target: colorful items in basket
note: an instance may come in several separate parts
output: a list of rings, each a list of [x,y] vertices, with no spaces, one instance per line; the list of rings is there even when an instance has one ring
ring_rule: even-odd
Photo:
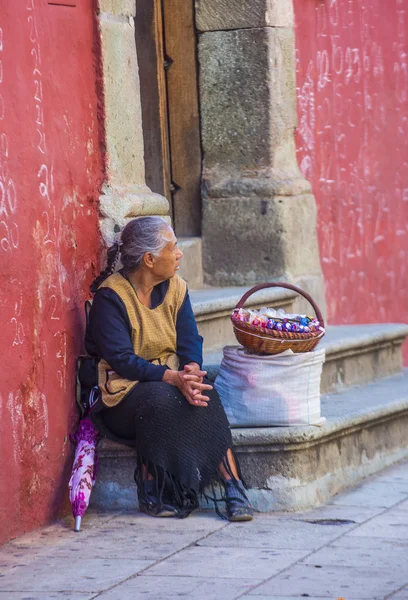
[[[232,316],[233,320],[272,330],[293,332],[300,333],[307,333],[320,331],[324,331],[317,319],[311,316],[285,313],[283,309],[276,310],[272,308],[267,308],[263,307],[259,310],[239,308],[233,310]]]

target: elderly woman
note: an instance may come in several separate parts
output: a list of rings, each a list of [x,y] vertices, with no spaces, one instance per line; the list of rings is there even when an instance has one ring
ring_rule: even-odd
[[[185,282],[176,274],[182,255],[172,228],[161,217],[143,217],[129,222],[123,230],[120,242],[109,249],[107,267],[90,287],[95,293],[86,334],[86,349],[91,355],[100,357],[98,372],[100,399],[91,412],[91,418],[98,429],[109,438],[136,448],[138,458],[135,474],[140,510],[155,517],[187,516],[198,506],[198,494],[217,480],[225,491],[226,513],[230,521],[252,520],[253,514],[239,472],[239,467],[231,449],[231,435],[228,422],[219,398],[202,371],[202,340],[198,332]],[[121,271],[113,272],[120,257],[123,267]]]

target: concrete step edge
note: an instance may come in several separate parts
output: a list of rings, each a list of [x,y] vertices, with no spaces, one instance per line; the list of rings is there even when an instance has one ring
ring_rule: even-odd
[[[408,393],[406,399],[398,400],[384,407],[378,407],[356,413],[347,417],[328,418],[325,424],[321,427],[313,426],[286,427],[238,428],[232,429],[233,447],[267,447],[271,449],[275,446],[282,446],[300,449],[302,446],[320,443],[326,439],[334,439],[339,435],[351,434],[353,429],[361,429],[370,425],[383,422],[391,418],[396,418],[403,414],[408,414]],[[122,456],[136,456],[136,452],[133,448],[123,446],[105,438],[99,442],[98,448],[99,458],[113,457],[118,458]]]
[[[397,344],[402,344],[405,339],[408,335],[408,325],[403,323],[382,323],[378,324],[368,324],[340,326],[330,326],[327,330],[336,331],[340,334],[340,338],[334,339],[326,335],[320,343],[320,347],[325,347],[326,351],[326,356],[329,355],[334,358],[343,357],[349,353],[356,354],[359,352],[364,352],[366,348],[373,346],[386,345],[390,343]],[[347,334],[341,337],[342,332],[348,332],[352,330],[352,335]]]
[[[405,399],[397,400],[383,407],[373,407],[369,409],[356,412],[346,417],[328,417],[326,423],[320,427],[312,426],[273,428],[240,428],[232,429],[234,447],[265,446],[285,445],[294,448],[321,442],[327,438],[333,439],[339,434],[343,435],[351,433],[355,429],[360,429],[376,423],[384,422],[390,418],[396,418],[402,414],[408,414],[408,392]]]
[[[322,441],[326,438],[336,436],[339,432],[343,435],[357,429],[394,418],[403,413],[408,414],[408,369],[404,369],[400,374],[391,376],[375,382],[351,387],[335,395],[337,399],[333,400],[333,394],[322,395],[321,406],[322,416],[326,417],[326,423],[321,426],[280,427],[260,428],[236,428],[232,429],[234,445],[241,446],[277,445],[308,444]]]
[[[360,430],[373,424],[396,418],[400,415],[408,414],[408,368],[400,374],[385,378],[380,381],[350,388],[336,395],[338,401],[333,404],[331,398],[332,394],[328,394],[322,397],[322,416],[326,416],[326,423],[320,427],[314,426],[232,428],[233,443],[235,447],[266,447],[299,446],[299,448],[322,442],[327,438],[334,438],[339,435],[351,434],[353,429]],[[118,444],[102,437],[98,447],[100,457],[111,457],[132,456],[136,454],[135,449]],[[361,409],[361,400],[367,396],[371,403]],[[339,409],[342,402],[345,407]]]

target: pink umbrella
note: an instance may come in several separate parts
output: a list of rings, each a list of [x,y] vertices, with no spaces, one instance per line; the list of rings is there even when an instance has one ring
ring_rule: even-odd
[[[92,488],[96,481],[97,463],[97,452],[96,447],[100,434],[89,419],[81,419],[77,432],[72,436],[72,440],[76,443],[75,457],[71,477],[69,483],[69,496],[75,520],[75,531],[80,531],[81,525],[81,521],[88,507]]]

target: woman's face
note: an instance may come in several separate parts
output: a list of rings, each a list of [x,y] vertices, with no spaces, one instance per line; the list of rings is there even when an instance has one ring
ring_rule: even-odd
[[[179,267],[179,263],[183,255],[183,254],[177,245],[177,240],[173,230],[169,228],[164,233],[164,238],[167,242],[158,258],[154,256],[153,261],[152,274],[159,279],[164,281],[174,276]]]

